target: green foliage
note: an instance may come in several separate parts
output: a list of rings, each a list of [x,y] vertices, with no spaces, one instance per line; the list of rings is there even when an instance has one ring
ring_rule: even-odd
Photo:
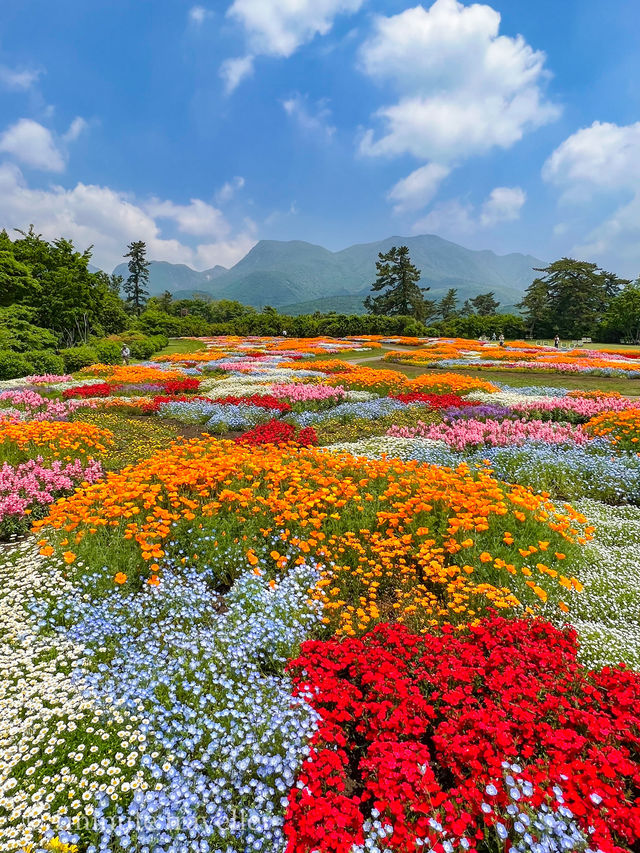
[[[63,358],[50,350],[42,349],[35,349],[24,352],[25,359],[33,365],[33,373],[42,374],[49,373],[59,375],[64,373],[64,362]]]
[[[128,252],[123,256],[129,259],[128,265],[129,275],[123,286],[124,291],[127,295],[127,301],[135,314],[139,316],[143,309],[148,295],[149,269],[149,263],[146,258],[146,244],[142,241],[134,241],[128,245]]]
[[[479,295],[470,300],[470,303],[473,308],[474,312],[481,316],[488,316],[495,315],[500,302],[495,299],[495,293],[492,291]]]
[[[34,365],[28,360],[26,356],[11,350],[0,351],[0,381],[18,378],[34,373]]]
[[[523,309],[530,332],[538,336],[552,336],[556,334],[563,338],[594,336],[601,321],[608,311],[612,302],[622,287],[630,283],[600,268],[596,264],[567,258],[563,258],[544,268],[535,269],[544,274],[532,282],[518,308]]]
[[[0,241],[0,305],[10,304],[32,309],[33,314],[29,320],[32,324],[50,330],[60,342],[69,346],[79,341],[85,342],[91,334],[122,330],[129,323],[121,301],[113,291],[110,277],[101,272],[93,273],[89,270],[91,251],[77,252],[70,240],[60,239],[49,243],[30,228],[28,232],[18,232],[21,236],[12,243],[4,232]],[[40,343],[41,348],[50,344]]]
[[[444,322],[435,323],[432,330],[437,334],[449,337],[477,338],[481,336],[490,336],[494,334],[498,337],[502,333],[507,339],[514,339],[524,337],[528,328],[523,318],[510,314],[482,316],[476,313],[471,315],[456,317]]]
[[[632,283],[627,283],[623,289],[612,299],[604,319],[602,337],[608,340],[621,341],[636,344],[640,342],[640,278]]]
[[[33,278],[27,265],[18,261],[10,249],[0,249],[0,306],[7,306],[17,303],[25,303],[33,305],[40,297],[40,288],[38,282]]]
[[[380,252],[376,264],[376,280],[371,287],[373,292],[386,291],[375,297],[367,296],[364,302],[365,308],[373,314],[410,316],[421,322],[434,315],[436,311],[434,302],[426,300],[422,294],[430,288],[419,287],[421,273],[410,261],[408,246],[393,247],[386,253]]]
[[[60,354],[64,362],[64,368],[67,373],[72,373],[82,368],[98,362],[98,357],[96,351],[93,347],[85,345],[61,349]]]
[[[121,363],[122,359],[121,351],[122,345],[112,340],[104,339],[94,343],[94,348],[99,362],[105,364],[117,364]]]
[[[0,308],[0,349],[11,349],[21,352],[33,349],[54,349],[57,345],[57,337],[48,330],[32,324],[37,310],[21,305],[13,305],[5,308]]]
[[[445,321],[451,319],[457,315],[457,288],[450,288],[447,293],[437,304],[437,310],[440,317]]]

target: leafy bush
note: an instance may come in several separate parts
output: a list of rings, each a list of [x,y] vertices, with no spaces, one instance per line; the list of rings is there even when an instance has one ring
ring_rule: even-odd
[[[97,362],[98,358],[97,351],[92,347],[87,345],[83,345],[60,350],[60,354],[63,358],[65,371],[71,373]]]
[[[23,355],[10,350],[0,350],[0,380],[5,380],[17,378],[34,373],[34,365]]]
[[[110,340],[100,340],[95,345],[95,349],[100,363],[107,364],[118,364],[122,361],[121,350],[121,345],[114,341]]]
[[[64,373],[64,361],[62,357],[51,351],[46,349],[34,349],[24,353],[25,359],[33,365],[35,373],[42,374],[55,374],[59,375]]]

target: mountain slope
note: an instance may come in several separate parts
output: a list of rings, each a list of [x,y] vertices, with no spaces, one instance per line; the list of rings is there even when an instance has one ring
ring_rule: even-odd
[[[353,311],[362,311],[362,302],[375,278],[375,263],[379,252],[386,252],[393,246],[408,245],[413,263],[422,271],[421,285],[430,287],[429,298],[440,298],[451,287],[457,288],[460,301],[491,289],[502,304],[514,304],[520,300],[524,290],[534,278],[533,268],[544,264],[532,256],[515,253],[502,256],[488,250],[470,250],[434,235],[408,237],[395,236],[367,244],[358,244],[336,252],[302,241],[260,241],[234,266],[228,270],[218,267],[199,273],[184,265],[174,265],[164,262],[152,262],[150,270],[150,294],[159,294],[165,290],[180,291],[181,298],[193,292],[205,292],[215,299],[234,299],[258,307],[268,304],[275,307],[286,306],[297,313],[307,305],[321,305],[323,310],[339,310],[339,306],[351,305]],[[126,275],[126,268],[123,263],[114,271]]]

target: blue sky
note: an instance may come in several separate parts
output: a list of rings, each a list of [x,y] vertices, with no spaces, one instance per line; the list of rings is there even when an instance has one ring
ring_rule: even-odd
[[[23,0],[3,6],[0,22],[0,225],[24,227],[31,222],[47,237],[70,236],[81,247],[93,242],[96,262],[108,270],[117,263],[130,239],[146,239],[152,258],[187,263],[199,269],[235,263],[259,239],[303,239],[335,249],[396,234],[435,233],[473,248],[528,252],[546,260],[565,254],[588,258],[626,276],[640,276],[640,86],[640,11],[630,0],[498,0],[476,4],[445,0],[417,5],[407,0],[223,0],[196,3],[173,0]]]

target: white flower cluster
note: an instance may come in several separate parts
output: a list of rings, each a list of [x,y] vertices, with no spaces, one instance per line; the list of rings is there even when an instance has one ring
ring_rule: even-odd
[[[23,607],[35,591],[60,597],[72,588],[60,573],[47,569],[33,546],[8,546],[0,561],[0,620],[4,628],[0,640],[0,846],[3,851],[18,851],[47,837],[64,836],[67,830],[75,841],[75,830],[92,819],[95,797],[101,793],[115,801],[137,788],[145,789],[150,786],[140,766],[146,739],[138,727],[139,719],[115,708],[99,707],[86,692],[86,685],[73,675],[83,654],[83,647],[70,643],[60,636],[46,637],[39,632]]]
[[[592,500],[584,500],[575,505],[596,528],[594,539],[584,551],[580,578],[585,590],[575,598],[569,617],[578,632],[581,657],[586,664],[594,668],[625,662],[634,669],[640,668],[640,624],[638,620],[640,609],[640,508],[630,506],[614,507]]]

